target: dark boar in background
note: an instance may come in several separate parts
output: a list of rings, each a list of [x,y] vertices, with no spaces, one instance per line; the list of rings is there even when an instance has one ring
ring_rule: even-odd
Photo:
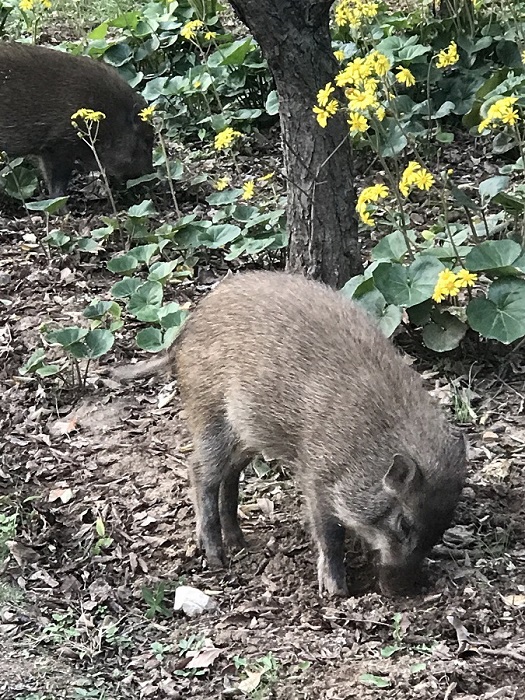
[[[281,273],[255,272],[227,278],[198,305],[166,359],[154,367],[174,365],[195,449],[190,469],[196,509],[198,537],[211,566],[224,563],[224,546],[244,547],[244,540],[237,517],[239,474],[256,454],[283,461],[293,472],[304,492],[314,540],[318,549],[319,590],[332,594],[347,594],[344,560],[345,529],[353,531],[378,552],[380,585],[383,593],[408,593],[419,580],[423,559],[449,526],[464,483],[466,450],[464,437],[448,423],[423,386],[420,376],[402,360],[401,356],[362,309],[339,293],[302,277]]]
[[[54,49],[10,42],[0,42],[0,151],[5,151],[10,158],[32,156],[39,158],[50,196],[55,197],[65,193],[73,169],[78,165],[86,169],[96,169],[97,165],[89,148],[77,135],[77,130],[71,125],[71,115],[82,107],[105,113],[106,117],[100,124],[96,145],[98,155],[109,176],[122,180],[138,177],[152,170],[153,127],[139,118],[139,113],[148,103],[119,76],[115,69],[88,57],[70,55]]]

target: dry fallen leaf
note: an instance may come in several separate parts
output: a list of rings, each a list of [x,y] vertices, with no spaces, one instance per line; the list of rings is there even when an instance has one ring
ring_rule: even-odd
[[[525,608],[525,594],[511,594],[506,596],[502,596],[502,600],[506,605],[517,608]]]
[[[243,693],[248,694],[254,691],[259,685],[264,671],[253,672],[245,671],[248,677],[239,683],[238,687]]]
[[[211,647],[205,647],[195,652],[189,652],[186,656],[194,655],[186,666],[185,669],[198,668],[206,668],[210,666],[221,653],[222,649]]]
[[[68,503],[73,497],[73,491],[69,488],[55,488],[50,491],[48,498],[48,502],[53,502],[59,500],[64,504]]]

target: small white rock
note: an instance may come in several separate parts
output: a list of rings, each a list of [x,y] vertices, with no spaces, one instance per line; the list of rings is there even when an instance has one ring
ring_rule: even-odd
[[[182,610],[187,616],[191,617],[202,614],[206,610],[210,610],[216,606],[216,602],[209,596],[197,588],[182,585],[177,588],[175,592],[174,611]]]

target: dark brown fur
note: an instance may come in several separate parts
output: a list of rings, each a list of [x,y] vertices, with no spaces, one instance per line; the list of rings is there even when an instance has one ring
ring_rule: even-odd
[[[354,531],[379,553],[381,589],[386,592],[408,591],[419,578],[422,560],[450,523],[465,477],[465,441],[458,431],[450,426],[423,387],[420,376],[404,362],[394,346],[356,304],[321,284],[285,273],[245,273],[226,279],[200,303],[188,321],[165,364],[173,361],[194,444],[194,455],[190,472],[195,495],[198,537],[212,565],[224,562],[223,538],[228,546],[243,546],[244,540],[237,518],[239,473],[256,454],[282,461],[292,469],[305,494],[313,535],[319,551],[318,570],[320,589],[332,594],[345,594],[344,545],[345,528]]]
[[[0,151],[5,151],[10,158],[30,156],[37,156],[40,160],[50,196],[55,197],[64,194],[76,161],[86,169],[96,169],[96,163],[89,148],[81,141],[71,123],[71,115],[82,107],[104,112],[107,117],[100,124],[97,140],[97,152],[108,174],[120,180],[138,177],[152,170],[153,127],[139,119],[138,112],[148,105],[112,67],[88,57],[72,55],[56,50],[39,46],[0,42]]]

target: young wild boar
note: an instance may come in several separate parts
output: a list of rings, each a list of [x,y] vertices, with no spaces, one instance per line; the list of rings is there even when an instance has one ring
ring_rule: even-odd
[[[245,546],[237,516],[239,474],[256,454],[283,461],[294,473],[306,496],[308,513],[318,552],[319,589],[330,594],[347,594],[344,560],[344,530],[352,530],[378,552],[380,585],[383,593],[407,593],[418,580],[422,561],[450,523],[465,478],[465,442],[460,433],[450,426],[424,389],[419,375],[404,362],[392,344],[357,305],[324,285],[285,273],[256,272],[227,278],[201,302],[185,326],[166,363],[173,362],[194,443],[191,477],[195,500],[198,536],[211,566],[224,563],[223,541],[229,547]]]
[[[109,176],[123,181],[152,171],[153,128],[150,124],[141,120],[137,114],[148,104],[119,75],[116,70],[103,63],[87,57],[70,55],[60,51],[38,46],[0,42],[0,151],[5,151],[10,158],[22,156],[35,156],[39,158],[50,196],[55,197],[65,193],[71,174],[76,164],[80,164],[86,169],[96,169],[97,165],[89,148],[77,135],[77,130],[71,125],[71,115],[82,107],[105,113],[106,117],[100,124],[96,144],[98,155]]]

